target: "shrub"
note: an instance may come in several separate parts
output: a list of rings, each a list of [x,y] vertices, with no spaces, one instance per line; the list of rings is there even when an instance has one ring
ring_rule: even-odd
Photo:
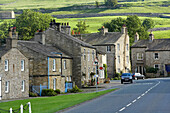
[[[52,89],[43,89],[42,92],[42,94],[40,95],[45,96],[54,96],[58,94]]]
[[[114,80],[118,80],[118,77],[115,77]]]
[[[62,92],[58,89],[57,88],[54,92],[58,94],[60,94]]]
[[[69,89],[68,92],[73,93],[82,92],[82,90],[80,90],[77,86],[76,84],[74,88],[73,86],[73,89]]]
[[[29,97],[37,97],[39,95],[37,93],[29,92]]]

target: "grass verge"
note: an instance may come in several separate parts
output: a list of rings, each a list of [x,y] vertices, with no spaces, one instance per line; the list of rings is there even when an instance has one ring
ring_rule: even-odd
[[[95,93],[97,92],[89,93],[75,94],[67,95],[63,95],[51,97],[34,98],[32,99],[19,100],[7,102],[0,103],[0,109],[2,109],[9,110],[10,108],[17,109],[18,109],[21,104],[25,105],[27,102],[31,102],[32,112],[35,113],[53,113],[66,108],[73,106],[92,99],[100,96],[113,91],[117,89],[110,89],[108,90],[102,91]],[[2,112],[0,111],[2,113],[4,112]]]

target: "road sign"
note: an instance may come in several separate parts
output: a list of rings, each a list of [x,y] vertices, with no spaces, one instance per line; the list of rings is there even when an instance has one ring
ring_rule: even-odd
[[[99,63],[97,58],[95,58],[93,62],[93,65],[97,66]]]
[[[101,66],[98,68],[101,70],[105,69]]]

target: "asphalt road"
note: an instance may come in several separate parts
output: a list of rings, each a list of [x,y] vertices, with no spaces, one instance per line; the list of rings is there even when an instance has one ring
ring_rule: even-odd
[[[85,103],[75,107],[63,112],[64,113],[170,113],[170,78],[165,78],[161,79],[155,79],[139,80],[135,80],[133,84],[125,84],[118,90],[101,97]]]

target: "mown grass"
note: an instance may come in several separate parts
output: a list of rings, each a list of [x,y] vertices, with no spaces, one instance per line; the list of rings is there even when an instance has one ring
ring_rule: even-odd
[[[1,4],[7,4],[15,1],[17,0],[1,0],[0,3]]]
[[[170,38],[170,30],[165,30],[167,31],[153,31],[153,32],[155,39],[169,38]]]
[[[85,101],[90,100],[97,97],[113,91],[117,89],[110,89],[108,90],[102,91],[95,93],[97,92],[89,93],[77,94],[65,95],[50,97],[35,98],[31,99],[19,100],[7,102],[0,103],[0,108],[2,109],[9,110],[10,108],[17,109],[21,104],[25,105],[26,103],[31,102],[32,108],[32,113],[53,113],[60,110],[73,106],[77,104],[79,104]]]

